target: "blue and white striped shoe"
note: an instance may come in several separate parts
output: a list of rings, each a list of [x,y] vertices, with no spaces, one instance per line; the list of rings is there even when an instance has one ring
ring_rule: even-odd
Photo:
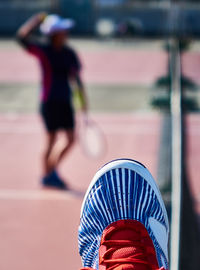
[[[135,225],[143,231],[140,235],[147,233],[145,241],[141,239],[141,243],[146,241],[152,246],[145,249],[152,250],[151,258],[154,253],[157,266],[153,267],[150,262],[150,268],[137,268],[140,269],[168,269],[168,241],[169,227],[167,213],[159,190],[150,172],[141,164],[135,161],[127,159],[118,159],[110,162],[100,169],[94,177],[87,191],[82,205],[79,232],[79,252],[82,258],[83,267],[97,269],[115,269],[112,264],[113,260],[110,254],[110,249],[104,254],[99,254],[100,246],[105,245],[105,232],[111,230],[109,226],[116,226],[118,221],[123,221],[130,226]],[[140,264],[142,262],[133,256],[129,261],[129,265],[132,263]],[[111,237],[107,244],[111,244],[114,238]],[[123,263],[122,259],[118,258],[117,262]],[[129,239],[124,239],[122,244],[126,243]],[[135,243],[135,238],[128,246]],[[100,249],[105,251],[105,247]],[[116,247],[111,249],[116,251]],[[150,256],[146,254],[145,258]],[[126,267],[122,267],[121,269],[126,269]],[[143,252],[145,247],[142,247]]]

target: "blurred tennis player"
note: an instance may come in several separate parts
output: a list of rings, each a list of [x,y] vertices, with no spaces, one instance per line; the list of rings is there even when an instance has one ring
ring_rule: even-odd
[[[75,138],[74,133],[75,124],[70,83],[72,81],[76,82],[79,90],[79,94],[82,101],[82,108],[85,112],[87,109],[87,101],[82,81],[80,77],[81,63],[75,51],[65,44],[68,39],[70,29],[74,27],[74,22],[69,19],[64,19],[57,15],[50,15],[48,16],[44,13],[39,13],[29,19],[25,24],[21,26],[17,33],[17,36],[20,43],[28,52],[36,57],[40,62],[42,78],[40,111],[46,130],[46,147],[43,159],[44,176],[43,174],[42,184],[46,186],[51,186],[62,189],[66,189],[67,185],[61,180],[56,172],[56,169],[61,160],[68,154],[74,143]],[[56,151],[55,144],[57,140],[57,136],[60,131],[64,132],[66,139],[66,144],[60,152]],[[37,40],[30,34],[39,27],[42,34],[46,36],[46,43]]]

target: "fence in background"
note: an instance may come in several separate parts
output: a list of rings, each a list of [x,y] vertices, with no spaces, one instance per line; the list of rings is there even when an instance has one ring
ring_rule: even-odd
[[[19,26],[32,15],[37,12],[45,10],[48,12],[50,12],[54,9],[55,5],[55,1],[41,0],[30,0],[26,1],[22,0],[13,0],[5,1],[0,0],[0,35],[12,36],[16,31]]]
[[[29,17],[33,14],[40,11],[45,11],[53,13],[58,13],[64,16],[73,18],[77,22],[75,30],[75,34],[94,35],[97,23],[103,18],[109,19],[116,23],[129,20],[136,21],[142,26],[133,34],[143,36],[164,37],[169,34],[170,30],[167,18],[169,17],[169,13],[172,13],[172,19],[174,11],[178,17],[179,20],[177,32],[181,35],[194,35],[200,37],[200,6],[192,4],[182,5],[177,4],[171,5],[167,5],[167,1],[160,1],[156,0],[152,1],[148,1],[122,0],[113,1],[97,0],[15,0],[0,0],[0,35],[5,35],[12,36],[20,25]]]

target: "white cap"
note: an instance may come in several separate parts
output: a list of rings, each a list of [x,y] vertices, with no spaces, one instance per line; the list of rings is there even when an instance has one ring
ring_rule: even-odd
[[[57,15],[48,15],[40,26],[40,30],[43,34],[47,35],[51,35],[57,32],[64,30],[69,30],[73,28],[75,24],[75,22],[71,19],[64,19]]]

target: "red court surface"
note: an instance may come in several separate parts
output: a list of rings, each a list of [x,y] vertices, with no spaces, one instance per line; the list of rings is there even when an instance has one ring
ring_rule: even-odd
[[[0,165],[1,176],[0,183],[0,250],[1,254],[0,269],[7,270],[23,270],[27,269],[32,270],[78,269],[80,265],[77,244],[77,232],[81,202],[83,198],[83,194],[96,170],[103,164],[112,159],[120,157],[130,157],[143,162],[156,178],[157,162],[161,130],[160,131],[161,116],[154,114],[147,115],[131,114],[107,115],[99,114],[93,116],[104,132],[108,143],[108,148],[106,156],[100,160],[90,160],[84,156],[77,142],[70,156],[62,165],[60,169],[61,174],[67,178],[73,190],[69,192],[62,192],[42,189],[39,184],[40,174],[40,158],[43,140],[43,130],[39,118],[34,115],[0,115],[0,144],[1,148]],[[188,116],[187,120],[188,150],[188,169],[191,187],[196,203],[197,210],[200,214],[199,180],[200,176],[199,163],[200,144],[199,140],[200,118],[198,114]]]
[[[98,168],[106,162],[114,158],[125,157],[136,159],[143,162],[150,170],[154,176],[156,176],[157,160],[161,133],[160,128],[161,117],[156,114],[105,114],[92,115],[103,131],[107,139],[108,147],[106,156],[100,160],[90,160],[83,155],[77,142],[69,157],[62,165],[60,169],[61,174],[67,178],[74,191],[68,192],[62,192],[42,189],[39,184],[40,174],[41,176],[40,158],[43,140],[43,131],[38,117],[34,115],[21,115],[23,116],[7,115],[0,115],[0,146],[1,150],[0,163],[1,178],[0,181],[0,250],[1,256],[0,265],[0,269],[5,270],[36,270],[58,270],[72,269],[77,270],[80,266],[80,260],[78,255],[77,240],[77,232],[81,202],[83,198],[83,193],[86,189],[92,177]]]
[[[146,85],[154,83],[159,77],[165,75],[167,72],[167,54],[161,51],[147,50],[135,50],[129,49],[121,51],[120,49],[111,50],[110,48],[102,51],[79,51],[83,64],[83,77],[87,83],[102,83],[106,84],[113,83],[123,83],[127,84],[136,83]],[[1,48],[0,53],[0,57],[1,61],[0,66],[1,73],[0,74],[0,83],[17,82],[15,83],[33,82],[37,81],[40,76],[36,60],[27,53],[24,53],[20,47],[15,47],[11,50],[8,48]],[[183,54],[182,61],[183,73],[198,84],[200,83],[200,78],[199,74],[200,66],[200,52],[188,52]]]
[[[86,83],[102,83],[106,84],[113,83],[126,83],[124,84],[137,83],[146,84],[153,83],[160,76],[161,76],[167,72],[167,54],[161,51],[131,50],[120,50],[116,50],[109,49],[102,51],[80,51],[80,55],[83,63],[83,76]],[[0,66],[1,73],[0,74],[0,82],[3,83],[14,82],[18,83],[23,82],[34,82],[38,80],[39,76],[39,70],[35,59],[18,47],[12,50],[4,48],[1,48],[0,53],[0,57],[1,61]]]
[[[93,115],[106,136],[108,148],[106,156],[99,160],[92,160],[84,156],[77,142],[68,158],[60,168],[60,174],[67,179],[72,189],[72,192],[62,192],[42,189],[39,183],[41,172],[40,164],[44,138],[43,129],[38,116],[34,115],[0,115],[0,170],[1,174],[0,183],[0,251],[1,255],[0,270],[54,270],[79,269],[81,263],[78,255],[77,240],[77,232],[80,208],[84,193],[92,177],[98,168],[111,159],[125,157],[136,159],[144,163],[156,178],[159,152],[162,116],[156,114],[99,114]],[[117,50],[88,51],[80,52],[84,67],[84,78],[87,83],[139,83],[151,85],[159,76],[165,75],[167,68],[167,56],[165,52],[140,50],[126,50],[122,52]],[[19,48],[2,48],[0,52],[1,61],[0,66],[1,71],[0,78],[0,83],[35,83],[39,77],[36,61]],[[192,192],[197,203],[196,205],[200,214],[200,176],[199,163],[200,143],[199,139],[200,121],[200,115],[191,115],[187,118],[188,128],[188,169]],[[184,73],[199,83],[199,53],[187,53],[184,59]]]

